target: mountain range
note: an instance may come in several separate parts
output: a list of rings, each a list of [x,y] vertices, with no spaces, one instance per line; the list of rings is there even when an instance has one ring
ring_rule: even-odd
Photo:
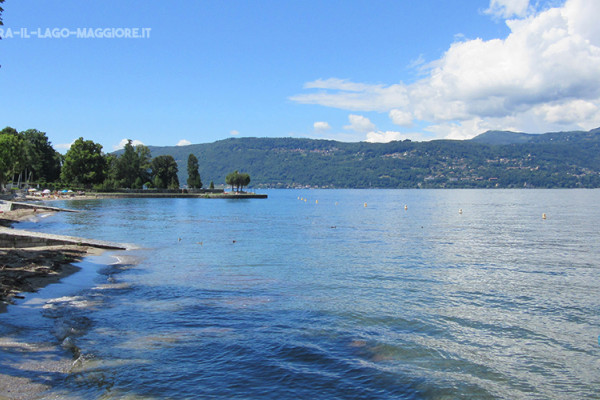
[[[481,188],[498,187],[507,188],[540,187],[544,188],[577,187],[600,188],[600,128],[589,131],[557,132],[541,134],[533,134],[505,131],[487,131],[470,140],[436,140],[427,142],[397,141],[386,143],[351,143],[328,140],[289,138],[231,138],[211,143],[161,147],[149,146],[153,157],[168,154],[173,156],[178,163],[180,183],[187,181],[187,160],[190,153],[199,159],[199,170],[205,187],[212,181],[217,185],[224,183],[226,175],[236,169],[251,175],[251,187],[383,188]]]

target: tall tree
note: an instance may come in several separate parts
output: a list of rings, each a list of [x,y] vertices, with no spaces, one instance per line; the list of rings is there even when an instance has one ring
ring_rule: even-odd
[[[171,155],[161,155],[153,159],[151,165],[153,181],[155,187],[161,189],[167,188],[174,189],[179,189],[179,182],[177,174],[178,170],[177,163]]]
[[[108,182],[110,187],[128,188],[141,189],[145,183],[148,183],[150,179],[150,166],[151,156],[149,148],[141,144],[134,147],[130,138],[125,145],[123,153],[118,156],[108,156],[110,174]]]
[[[25,160],[25,144],[23,139],[19,135],[0,133],[0,189],[4,189],[5,184],[10,180],[12,181],[14,174],[21,170]]]
[[[141,183],[136,185],[137,188],[140,188],[151,180],[151,164],[152,158],[150,149],[144,145],[140,144],[135,147],[136,153],[138,157],[139,161],[138,183]]]
[[[35,129],[30,129],[20,133],[25,142],[25,165],[27,178],[31,177],[35,181],[41,181],[52,182],[60,178],[61,160],[61,155],[55,151],[47,137],[45,132],[41,132]]]
[[[115,179],[118,186],[124,188],[132,188],[139,174],[139,158],[132,144],[132,140],[129,139],[124,148],[124,152],[117,159],[115,163],[116,174]]]
[[[61,178],[65,183],[74,184],[82,184],[88,187],[95,184],[99,184],[103,182],[105,177],[106,164],[106,160],[102,152],[102,145],[89,140],[85,140],[81,137],[77,139],[66,153],[61,173]]]
[[[202,188],[202,184],[201,179],[199,172],[199,166],[197,157],[193,154],[189,154],[187,167],[188,175],[187,183],[188,187],[193,188]]]

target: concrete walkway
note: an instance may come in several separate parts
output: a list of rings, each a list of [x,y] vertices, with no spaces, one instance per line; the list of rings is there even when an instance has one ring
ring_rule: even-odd
[[[0,247],[9,248],[21,248],[45,246],[64,245],[77,245],[93,247],[102,249],[119,250],[126,250],[126,246],[122,244],[118,244],[104,241],[68,236],[59,235],[22,230],[0,227]]]
[[[47,211],[60,212],[79,212],[79,211],[61,208],[48,206],[36,203],[29,203],[9,201],[3,201],[5,202],[0,201],[0,210],[5,212],[13,210],[22,209],[34,209]]]

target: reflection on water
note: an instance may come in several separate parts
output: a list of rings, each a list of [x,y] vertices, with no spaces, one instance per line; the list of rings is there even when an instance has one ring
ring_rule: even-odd
[[[96,281],[86,289],[45,299],[38,328],[47,329],[49,318],[66,326],[53,340],[76,348],[76,362],[65,381],[52,383],[48,397],[102,398],[377,398],[436,399],[443,398],[596,399],[600,381],[598,334],[600,330],[598,278],[600,246],[598,191],[472,190],[324,190],[288,191],[269,191],[269,200],[213,201],[198,199],[135,199],[70,202],[67,207],[84,209],[85,213],[56,215],[41,223],[31,222],[33,229],[137,244],[139,249],[121,254],[121,264],[96,268]],[[2,332],[9,337],[24,333],[25,327]]]

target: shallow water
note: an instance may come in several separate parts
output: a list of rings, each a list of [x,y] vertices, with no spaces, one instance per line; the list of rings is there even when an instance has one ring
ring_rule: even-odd
[[[600,390],[600,295],[600,219],[599,190],[272,190],[268,200],[124,199],[55,203],[86,212],[59,215],[21,224],[22,228],[136,244],[138,250],[105,254],[103,261],[90,262],[66,284],[27,299],[0,316],[0,333],[4,339],[54,346],[52,357],[68,362],[68,370],[51,376],[44,398],[275,398],[454,399],[458,398],[553,399],[593,399]],[[0,345],[13,364],[19,362],[19,354]],[[121,261],[108,267],[109,256],[119,256]]]

